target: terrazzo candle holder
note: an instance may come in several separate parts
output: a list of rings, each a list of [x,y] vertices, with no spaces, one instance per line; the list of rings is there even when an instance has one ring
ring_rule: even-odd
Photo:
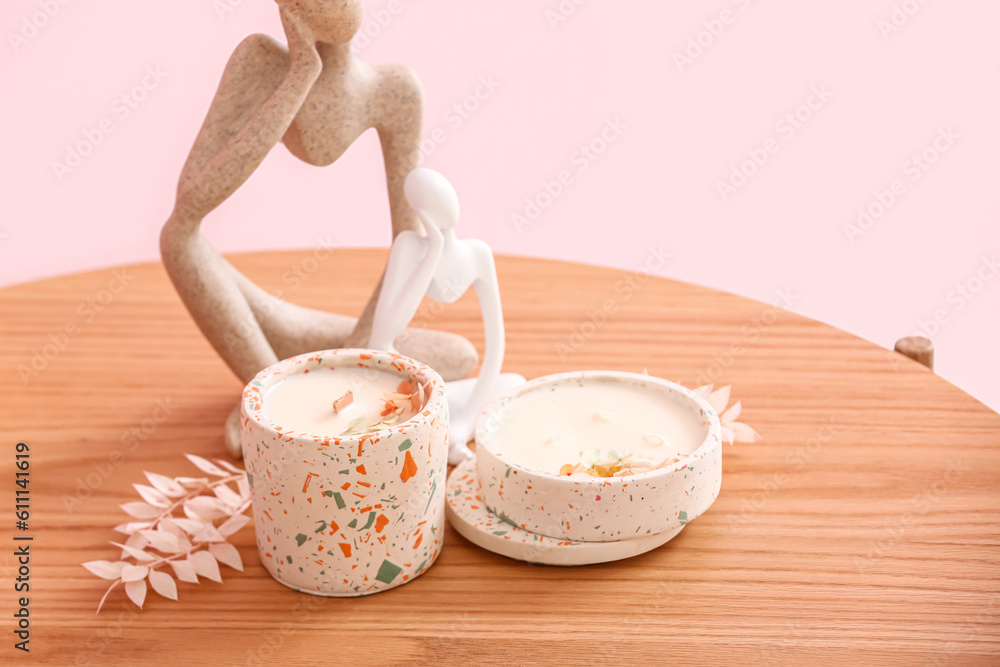
[[[560,374],[540,378],[523,385],[485,410],[477,423],[477,472],[483,504],[505,523],[538,535],[576,542],[614,542],[660,535],[675,535],[688,523],[705,512],[718,496],[721,486],[721,426],[715,411],[702,397],[680,385],[647,375],[606,371],[592,371]],[[674,401],[700,423],[701,444],[691,453],[669,466],[625,477],[565,476],[526,467],[506,454],[495,437],[508,409],[533,392],[547,392],[567,383],[588,383],[593,382],[618,382],[636,386],[667,401]],[[608,442],[607,449],[618,449],[622,443]]]
[[[277,581],[300,592],[329,597],[355,597],[381,592],[404,584],[427,571],[441,552],[444,524],[444,501],[448,448],[448,412],[443,381],[433,369],[411,359],[387,352],[342,349],[297,356],[267,368],[251,381],[243,393],[241,439],[248,476],[251,483],[258,552],[264,567]],[[267,391],[290,376],[340,367],[363,368],[375,374],[386,373],[427,386],[429,395],[419,412],[409,421],[370,434],[333,437],[296,433],[272,421],[267,412]]]

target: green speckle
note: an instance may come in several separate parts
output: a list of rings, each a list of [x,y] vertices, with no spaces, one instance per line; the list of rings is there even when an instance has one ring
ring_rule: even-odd
[[[247,478],[250,489],[253,490],[254,486],[253,478],[253,474],[247,473]]]
[[[492,535],[501,536],[506,535],[508,531],[493,531]]]
[[[412,444],[412,439],[408,439],[399,444],[398,451],[402,452],[406,451],[411,448]]]
[[[320,525],[318,529],[313,532],[317,533],[320,533],[326,530],[326,529],[328,525],[326,521],[321,520],[316,523],[320,524]]]
[[[346,509],[346,504],[343,499],[339,492],[333,493],[333,497],[337,503],[338,509]]]
[[[340,470],[339,473],[341,475],[349,475],[350,473],[350,469],[346,469],[344,470]]]
[[[682,525],[686,524],[688,521],[688,515],[686,511],[680,511],[678,516]]]
[[[403,569],[387,560],[384,560],[375,578],[378,581],[387,584],[391,584],[398,575],[402,572]]]
[[[508,467],[505,474],[505,478],[509,478],[509,476],[511,472],[511,468],[509,467]]]
[[[332,497],[334,494],[334,492],[330,490],[325,490],[324,492],[323,490],[323,495],[327,497]]]
[[[428,502],[424,513],[426,514],[430,507],[432,501],[436,492],[437,486],[437,479],[434,479],[433,481],[431,490]]]
[[[355,517],[348,525],[348,527],[352,528],[356,528],[357,526],[357,520]]]
[[[504,514],[502,513],[497,516],[501,522],[508,524],[516,528],[518,527],[516,523]]]
[[[307,535],[301,534],[296,535],[296,540],[299,547],[303,546],[303,545],[308,539]]]
[[[377,513],[373,511],[369,513],[368,517],[368,521],[364,527],[360,528],[360,530],[368,530],[373,524],[375,520]]]
[[[286,557],[288,564],[292,564],[293,560],[291,555],[287,556]]]

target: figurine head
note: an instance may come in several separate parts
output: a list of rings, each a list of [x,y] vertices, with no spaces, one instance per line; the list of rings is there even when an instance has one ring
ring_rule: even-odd
[[[317,41],[326,43],[339,44],[350,42],[360,28],[363,20],[363,0],[275,0],[279,6],[288,10],[305,23],[315,36]]]
[[[460,213],[459,199],[455,190],[451,184],[442,174],[428,168],[418,168],[409,174],[405,183],[405,196],[411,207],[441,230],[451,230],[457,225]]]

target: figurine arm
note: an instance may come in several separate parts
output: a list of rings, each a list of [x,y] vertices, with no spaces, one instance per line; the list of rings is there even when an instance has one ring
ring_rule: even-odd
[[[416,214],[405,198],[404,187],[406,177],[419,165],[421,157],[420,148],[423,126],[423,90],[420,82],[413,70],[401,65],[378,65],[373,68],[379,77],[381,94],[376,100],[375,107],[377,119],[374,124],[379,136],[384,160],[392,225],[392,239],[396,238],[405,231],[417,231],[419,227]],[[376,286],[358,321],[354,331],[346,344],[355,345],[364,345],[371,335],[374,315],[385,280],[384,273],[380,284]]]
[[[269,152],[284,136],[320,73],[323,66],[313,37],[297,18],[282,9],[282,18],[288,36],[290,57],[287,74],[277,88],[215,154],[206,154],[209,146],[196,145],[181,177],[175,211],[188,219],[201,220],[230,196],[255,172]],[[238,115],[246,105],[245,95],[252,95],[254,91],[244,90],[254,87],[255,64],[262,64],[273,55],[259,37],[245,40],[234,54],[223,80],[216,104],[224,108],[211,110],[226,116]],[[228,128],[215,126],[209,130],[206,122],[205,134],[224,133]]]
[[[476,246],[476,260],[481,269],[474,285],[480,305],[484,326],[485,348],[482,365],[472,394],[466,407],[472,429],[480,411],[485,408],[493,392],[500,375],[505,355],[505,330],[499,286],[494,257],[489,247],[484,242],[472,241]],[[471,439],[473,434],[471,430],[466,436],[466,442]]]
[[[423,248],[422,238],[412,232],[404,232],[394,241],[376,309],[368,346],[373,349],[389,349],[397,336],[403,332],[415,315],[439,265],[443,247],[443,234],[433,223],[427,222],[424,226],[428,233],[425,254],[418,260],[417,255]]]

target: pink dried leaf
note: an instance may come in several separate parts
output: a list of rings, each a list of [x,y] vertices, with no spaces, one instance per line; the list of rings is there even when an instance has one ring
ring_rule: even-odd
[[[250,499],[251,495],[251,491],[247,477],[243,475],[237,482],[238,490],[242,500],[246,500]]]
[[[125,587],[126,593],[130,600],[134,603],[141,609],[144,603],[146,595],[147,587],[145,580],[126,582]]]
[[[139,548],[134,547],[113,542],[110,543],[119,547],[129,556],[141,562],[148,562],[156,560],[155,556],[148,553]]]
[[[126,583],[140,581],[146,578],[150,571],[148,567],[144,566],[130,565],[125,565],[122,570],[121,579]]]
[[[121,509],[131,516],[138,519],[154,519],[160,516],[161,510],[147,503],[136,501],[120,505]]]
[[[222,581],[217,561],[208,551],[198,551],[188,555],[188,560],[193,566],[197,574],[216,582],[221,583]]]
[[[733,444],[735,441],[735,431],[727,425],[723,425],[721,428],[722,441],[728,444]]]
[[[169,561],[169,562],[175,573],[175,574],[180,581],[191,583],[199,583],[196,571],[192,563],[186,560],[182,561],[176,560],[178,561]]]
[[[149,573],[149,582],[155,592],[164,597],[171,600],[177,601],[177,590],[176,583],[170,575],[165,572],[158,570],[154,570]]]
[[[219,531],[225,538],[237,532],[250,522],[251,520],[249,516],[242,514],[238,514],[223,522],[218,528]]]
[[[226,543],[211,544],[208,551],[220,562],[235,570],[242,572],[243,568],[242,561],[238,551],[233,545]]]
[[[693,390],[697,394],[702,397],[706,399],[711,395],[714,389],[714,385],[712,384],[701,386]]]
[[[721,421],[725,423],[732,422],[738,419],[742,411],[742,405],[741,401],[738,401],[719,416]]]
[[[166,517],[160,520],[157,527],[161,530],[165,531],[173,535],[178,536],[183,534],[183,530],[176,523],[173,517]]]
[[[228,461],[219,459],[215,461],[218,465],[235,474],[241,474],[245,472],[244,470],[234,465]]]
[[[111,562],[104,560],[98,560],[87,562],[82,564],[89,572],[103,579],[110,580],[116,580],[121,578],[123,567],[128,564],[121,562]]]
[[[145,529],[151,526],[153,522],[147,521],[142,522],[129,522],[120,524],[113,529],[115,531],[127,535],[132,535],[137,531]]]
[[[191,535],[197,534],[201,529],[204,524],[204,522],[200,520],[187,518],[171,517],[170,521],[184,531],[186,534]]]
[[[197,490],[206,486],[209,482],[208,478],[177,477],[175,481],[189,490]]]
[[[194,543],[203,543],[208,542],[212,543],[219,542],[224,542],[225,538],[215,526],[211,524],[205,524],[200,532],[192,538]]]
[[[124,542],[126,546],[143,549],[149,544],[148,539],[139,532],[135,532]]]
[[[188,491],[176,480],[166,476],[146,471],[145,474],[150,483],[157,491],[170,498],[178,498],[184,496]]]
[[[151,546],[161,552],[171,554],[180,552],[178,537],[164,530],[145,530],[140,532],[148,539]]]
[[[729,404],[731,392],[731,386],[727,386],[713,392],[708,398],[709,403],[715,411],[717,415],[723,414]]]
[[[205,522],[210,522],[231,514],[228,507],[221,501],[217,498],[205,496],[199,496],[190,499],[184,503],[184,509],[185,515],[192,519],[196,519]]]
[[[167,508],[172,504],[166,496],[152,487],[140,484],[133,484],[134,487],[146,502],[155,507],[163,509]]]
[[[186,454],[185,456],[197,467],[202,471],[208,474],[219,477],[224,477],[228,476],[226,472],[207,459],[196,455]]]
[[[741,422],[733,422],[728,424],[728,425],[734,433],[734,438],[736,442],[754,443],[762,441],[762,436],[751,427]]]
[[[217,498],[218,498],[231,508],[235,508],[242,504],[243,499],[227,485],[223,484],[215,487],[213,490]]]

